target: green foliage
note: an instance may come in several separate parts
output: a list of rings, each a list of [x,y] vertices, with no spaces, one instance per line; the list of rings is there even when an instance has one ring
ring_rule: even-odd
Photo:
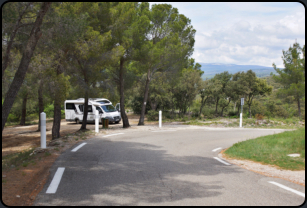
[[[141,112],[141,107],[143,103],[143,97],[139,96],[135,96],[137,97],[134,97],[130,105],[135,115],[136,114],[140,114]],[[145,114],[147,114],[148,112],[151,108],[148,102],[146,103]]]
[[[298,104],[298,113],[301,117],[300,101],[305,95],[305,44],[302,49],[298,43],[294,43],[292,48],[291,46],[287,51],[282,50],[283,54],[282,58],[285,69],[278,69],[273,62],[273,66],[278,75],[272,75],[274,80],[279,83],[285,87],[279,89],[278,92],[279,95],[285,95],[294,96],[294,98]]]
[[[44,109],[44,111],[46,114],[46,118],[52,118],[54,113],[54,106],[52,102],[51,104],[47,105]]]
[[[30,154],[33,152],[33,149],[29,149],[22,152],[12,154],[8,155],[2,157],[2,169],[6,169],[11,167],[12,165],[16,167],[16,168],[22,165],[24,167],[26,167],[29,163],[29,162],[33,157],[34,156]]]
[[[150,121],[158,121],[159,117],[159,112],[158,111],[150,110],[149,109],[147,116],[147,120]]]

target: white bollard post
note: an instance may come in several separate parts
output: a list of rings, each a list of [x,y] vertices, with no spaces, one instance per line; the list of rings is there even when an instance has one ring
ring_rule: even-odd
[[[162,126],[162,111],[160,109],[159,114],[159,128],[163,127]]]
[[[98,133],[99,133],[99,115],[98,110],[95,110],[95,132]]]
[[[240,113],[240,127],[242,127],[242,113]]]
[[[46,115],[43,111],[40,115],[41,125],[40,130],[41,128],[41,148],[46,148]]]

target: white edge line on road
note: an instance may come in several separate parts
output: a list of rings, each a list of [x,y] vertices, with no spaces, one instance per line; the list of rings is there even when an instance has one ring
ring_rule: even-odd
[[[305,194],[303,193],[288,187],[278,183],[272,181],[268,181],[268,182],[280,187],[287,190],[297,194],[303,197],[305,197]]]
[[[71,151],[71,152],[75,152],[79,149],[86,144],[88,144],[84,142],[84,143],[81,144],[72,150]]]
[[[63,173],[65,169],[64,167],[59,167],[56,172],[51,183],[50,184],[46,192],[47,193],[56,193],[56,191],[61,180]]]
[[[178,131],[176,130],[160,130],[158,131],[150,131],[153,132],[158,132],[171,131]]]
[[[224,161],[217,157],[212,157],[222,163],[224,163],[226,165],[232,165]]]
[[[220,149],[223,149],[220,147],[218,148],[217,148],[211,151],[213,151],[214,152]]]
[[[102,137],[105,137],[117,135],[123,134],[125,133],[119,133],[115,134],[112,134],[104,136]]]

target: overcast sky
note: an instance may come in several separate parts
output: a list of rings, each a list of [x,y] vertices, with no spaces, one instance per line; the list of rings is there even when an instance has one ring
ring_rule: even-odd
[[[180,14],[183,14],[191,20],[191,23],[196,30],[193,58],[198,62],[205,63],[216,63],[246,65],[253,65],[272,66],[273,61],[279,67],[283,67],[281,56],[282,56],[282,50],[286,50],[294,43],[296,38],[301,47],[305,44],[305,8],[301,3],[295,2],[248,2],[244,3],[238,2],[231,2],[227,3],[217,2],[150,2],[150,5],[164,3],[170,4],[174,7],[178,8]]]

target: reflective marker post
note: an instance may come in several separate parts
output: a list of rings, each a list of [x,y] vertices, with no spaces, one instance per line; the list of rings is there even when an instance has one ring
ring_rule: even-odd
[[[95,132],[98,133],[99,133],[99,115],[98,110],[95,110]]]
[[[159,128],[163,127],[162,126],[162,111],[160,109],[159,114]]]
[[[243,112],[244,98],[241,98],[241,107],[240,120],[240,127],[242,127],[242,122],[243,118],[242,120]]]
[[[46,115],[43,111],[40,115],[41,125],[40,130],[41,128],[41,148],[46,148]]]

